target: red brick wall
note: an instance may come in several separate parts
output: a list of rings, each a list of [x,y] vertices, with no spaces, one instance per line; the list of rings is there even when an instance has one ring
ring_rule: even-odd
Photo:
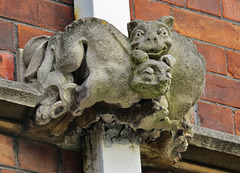
[[[16,173],[22,171],[26,173],[31,173],[31,171],[38,173],[57,173],[61,172],[66,173],[82,173],[82,167],[81,154],[79,153],[64,149],[61,149],[53,145],[40,143],[26,139],[18,138],[0,134],[0,173]]]
[[[213,129],[232,134],[240,135],[240,0],[130,0],[131,19],[155,20],[164,15],[172,15],[175,19],[174,31],[191,38],[195,43],[200,53],[205,56],[207,69],[206,80],[206,86],[205,91],[199,102],[194,118],[194,124]]]

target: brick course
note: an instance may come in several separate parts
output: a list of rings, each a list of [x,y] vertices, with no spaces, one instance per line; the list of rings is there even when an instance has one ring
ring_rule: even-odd
[[[240,53],[233,51],[227,50],[227,54],[228,66],[228,70],[232,77],[239,79],[240,79]]]
[[[176,5],[181,6],[185,6],[185,0],[157,0],[160,1],[166,2]]]
[[[73,173],[77,172],[79,173],[83,173],[82,166],[82,162],[81,153],[68,150],[64,150],[66,149],[62,150],[63,169],[63,173]]]
[[[239,21],[240,21],[240,1],[238,0],[222,0],[223,13],[223,17],[234,20]]]
[[[206,85],[205,90],[202,97],[203,98],[210,101],[219,103],[230,106],[239,108],[240,106],[240,82],[235,81],[224,77],[212,74],[207,74],[206,77]]]
[[[0,49],[12,51],[16,50],[14,48],[14,38],[13,29],[13,25],[12,23],[0,20],[0,37],[1,35],[0,42]],[[0,10],[1,12],[1,8]]]
[[[187,7],[192,9],[204,12],[215,15],[220,16],[221,16],[221,13],[220,0],[187,0]]]
[[[11,137],[5,136],[0,134],[0,164],[12,166],[16,165],[15,164],[14,152],[13,147],[13,139]]]
[[[231,109],[223,106],[205,103],[203,102],[199,102],[198,105],[198,114],[200,118],[200,125],[204,127],[209,128],[220,131],[232,134],[234,134],[233,123],[233,113]]]
[[[54,34],[54,33],[49,32],[27,26],[23,25],[18,25],[18,36],[19,44],[19,48],[24,48],[24,47],[26,44],[31,38],[43,35],[47,35],[50,36]]]
[[[135,15],[136,19],[149,20],[156,20],[163,16],[166,16],[171,15],[170,6],[170,5],[163,4],[156,2],[155,2],[148,0],[134,0],[135,10]]]
[[[51,144],[44,144],[33,141],[20,138],[12,137],[7,136],[0,134],[0,163],[1,167],[0,169],[0,173],[14,173],[23,172],[27,172],[32,173],[30,172],[43,173],[57,173],[61,172],[66,173],[83,173],[82,153],[65,149],[63,149],[60,153],[58,147]]]
[[[10,80],[14,80],[14,59],[13,54],[0,52],[0,76],[1,76],[6,79]]]
[[[20,168],[26,169],[38,172],[45,173],[54,173],[58,172],[58,158],[57,149],[58,148],[47,145],[41,144],[34,142],[26,140],[20,139],[19,142],[19,158]]]
[[[130,20],[134,20],[134,13],[133,4],[132,0],[129,0],[129,4],[130,16]]]
[[[225,54],[225,50],[222,48],[221,48],[214,46],[209,45],[197,42],[195,42],[196,45],[198,49],[199,53],[200,53],[204,56],[206,63],[206,70],[217,73],[227,75],[227,67]]]
[[[5,170],[1,170],[1,173],[18,173],[14,171]]]
[[[1,0],[0,7],[0,16],[3,16],[12,19],[43,27],[52,29],[53,30],[63,30],[66,25],[70,24],[73,20],[73,8],[65,6],[64,5],[53,2],[42,0]]]
[[[235,126],[236,134],[240,136],[240,110],[238,111],[236,111],[235,114]]]
[[[240,50],[240,42],[238,36],[239,38],[240,32],[240,26],[234,25],[231,23],[224,21],[211,17],[199,14],[193,12],[187,11],[181,9],[173,8],[173,17],[175,18],[175,22],[174,29],[181,34],[194,38],[215,44],[234,49],[239,50]]]

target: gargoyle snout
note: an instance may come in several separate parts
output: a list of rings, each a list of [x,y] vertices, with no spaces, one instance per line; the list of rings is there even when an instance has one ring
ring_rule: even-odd
[[[155,43],[159,40],[158,39],[156,35],[150,35],[146,37],[145,40],[147,42]]]

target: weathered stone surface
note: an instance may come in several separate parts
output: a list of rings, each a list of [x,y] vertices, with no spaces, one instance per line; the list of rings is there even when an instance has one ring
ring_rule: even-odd
[[[196,146],[209,149],[212,150],[230,154],[238,156],[240,156],[240,139],[238,136],[221,132],[214,130],[201,127],[198,126],[194,126],[194,129],[195,133],[193,137],[194,138],[189,139],[189,143]]]
[[[239,166],[240,160],[240,140],[238,136],[221,132],[214,130],[198,126],[194,126],[195,134],[193,138],[189,139],[189,145],[188,150],[184,153],[182,153],[182,156],[183,160],[188,160],[192,162],[193,163],[198,163],[202,165],[206,165],[208,167],[213,167],[221,169],[222,170],[223,168],[225,172],[239,172],[240,168],[240,164]]]
[[[162,139],[165,135],[160,137],[157,142],[153,141],[146,144],[141,144],[141,151],[142,165],[145,166],[155,167],[157,169],[162,169],[173,170],[177,172],[194,172],[198,170],[201,172],[213,172],[216,167],[216,171],[224,170],[222,172],[239,172],[240,168],[239,161],[240,163],[239,151],[240,139],[236,136],[213,130],[198,126],[194,126],[195,134],[192,138],[189,139],[189,145],[187,151],[181,154],[182,158],[179,162],[174,165],[169,164],[172,162],[167,162],[162,155],[163,151],[162,147],[164,143],[162,143]],[[201,167],[198,166],[201,165]]]
[[[198,165],[203,165],[207,167],[217,168],[217,170],[223,170],[223,172],[239,172],[240,168],[240,164],[239,166],[240,161],[240,157],[238,156],[225,153],[212,150],[201,147],[198,147],[193,145],[189,145],[188,149],[186,152],[182,153],[182,160],[191,163],[195,163]],[[176,168],[178,166],[181,166],[181,160],[180,162],[176,164]],[[214,171],[210,171],[209,173],[210,173]],[[192,172],[194,171],[189,171]]]

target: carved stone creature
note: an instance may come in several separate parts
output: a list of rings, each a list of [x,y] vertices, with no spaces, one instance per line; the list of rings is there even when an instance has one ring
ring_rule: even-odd
[[[148,116],[141,120],[141,122],[138,127],[147,130],[157,129],[168,130],[177,130],[182,129],[184,132],[192,134],[193,133],[185,130],[190,128],[190,120],[193,114],[193,107],[200,97],[204,89],[205,83],[205,60],[198,52],[193,42],[189,39],[176,33],[171,33],[174,21],[172,17],[165,16],[156,21],[149,21],[135,20],[129,23],[128,27],[130,38],[130,44],[133,50],[132,62],[134,62],[132,66],[134,71],[131,82],[131,87],[144,98],[153,98],[154,106],[153,108],[157,110],[153,115]],[[156,62],[164,62],[168,67],[161,65],[160,71],[155,70],[156,68],[151,64],[152,60],[156,65]],[[162,88],[157,93],[155,88],[153,87]],[[171,84],[166,84],[169,80],[171,78]],[[157,80],[157,83],[155,78],[162,78]],[[154,82],[158,84],[153,86]]]
[[[92,18],[81,19],[72,23],[66,27],[65,31],[50,37],[41,36],[31,39],[25,47],[23,54],[24,63],[27,68],[25,74],[25,81],[31,83],[39,83],[39,89],[44,93],[45,97],[41,102],[36,114],[36,122],[39,124],[45,124],[49,122],[51,118],[56,118],[64,114],[69,111],[75,116],[80,116],[83,110],[101,101],[108,103],[117,105],[123,108],[127,108],[138,102],[142,99],[159,98],[165,94],[169,90],[171,81],[171,68],[175,62],[174,56],[169,55],[165,55],[171,46],[171,29],[173,25],[173,17],[165,17],[157,21],[148,22],[148,38],[139,42],[142,44],[138,44],[138,33],[135,29],[137,22],[135,21],[129,24],[130,41],[113,26],[105,21],[100,19]]]
[[[168,16],[160,18],[158,21],[150,21],[146,22],[141,20],[134,20],[128,24],[128,29],[130,40],[130,44],[133,50],[131,58],[132,66],[133,71],[131,81],[131,87],[145,99],[153,99],[154,107],[157,110],[161,110],[164,115],[168,114],[168,104],[166,100],[165,95],[168,91],[170,87],[172,75],[171,73],[171,69],[174,65],[176,61],[174,57],[168,54],[167,54],[172,45],[172,35],[171,30],[173,29],[174,19]]]
[[[202,94],[205,83],[205,63],[204,59],[198,52],[195,46],[191,40],[176,33],[171,32],[174,22],[172,16],[163,17],[156,21],[151,21],[133,20],[128,25],[129,38],[126,37],[113,26],[105,21],[97,18],[87,18],[76,21],[66,27],[64,32],[60,32],[52,37],[42,36],[31,39],[27,44],[24,49],[22,57],[26,70],[24,76],[24,81],[36,88],[42,93],[36,113],[36,124],[43,125],[47,124],[53,118],[64,117],[56,121],[57,125],[53,129],[51,134],[58,136],[64,133],[68,127],[68,123],[72,120],[75,115],[80,117],[76,120],[79,128],[85,128],[102,118],[102,120],[108,123],[114,121],[121,124],[126,124],[135,130],[140,129],[144,129],[143,133],[138,135],[149,137],[156,139],[165,131],[169,132],[168,139],[163,151],[168,159],[176,161],[180,158],[179,152],[185,151],[188,144],[186,139],[192,136],[190,121],[193,111],[193,107]],[[106,113],[104,119],[104,112],[99,112],[88,119],[88,114],[82,112],[86,109],[92,107],[99,102],[105,102],[123,108],[130,108],[125,111],[134,116],[126,119]],[[145,113],[136,115],[135,110],[139,108]],[[78,120],[84,120],[83,126],[79,125]],[[106,115],[110,115],[115,118],[106,118]]]
[[[173,17],[163,17],[158,21],[154,21],[144,22],[140,20],[134,20],[128,24],[128,28],[130,39],[130,44],[133,50],[131,58],[133,72],[131,81],[131,86],[136,92],[140,94],[142,98],[149,99],[158,98],[166,94],[169,89],[170,85],[170,80],[172,77],[171,73],[171,69],[176,62],[174,57],[170,55],[166,55],[171,47],[172,45],[171,31],[173,27]]]

